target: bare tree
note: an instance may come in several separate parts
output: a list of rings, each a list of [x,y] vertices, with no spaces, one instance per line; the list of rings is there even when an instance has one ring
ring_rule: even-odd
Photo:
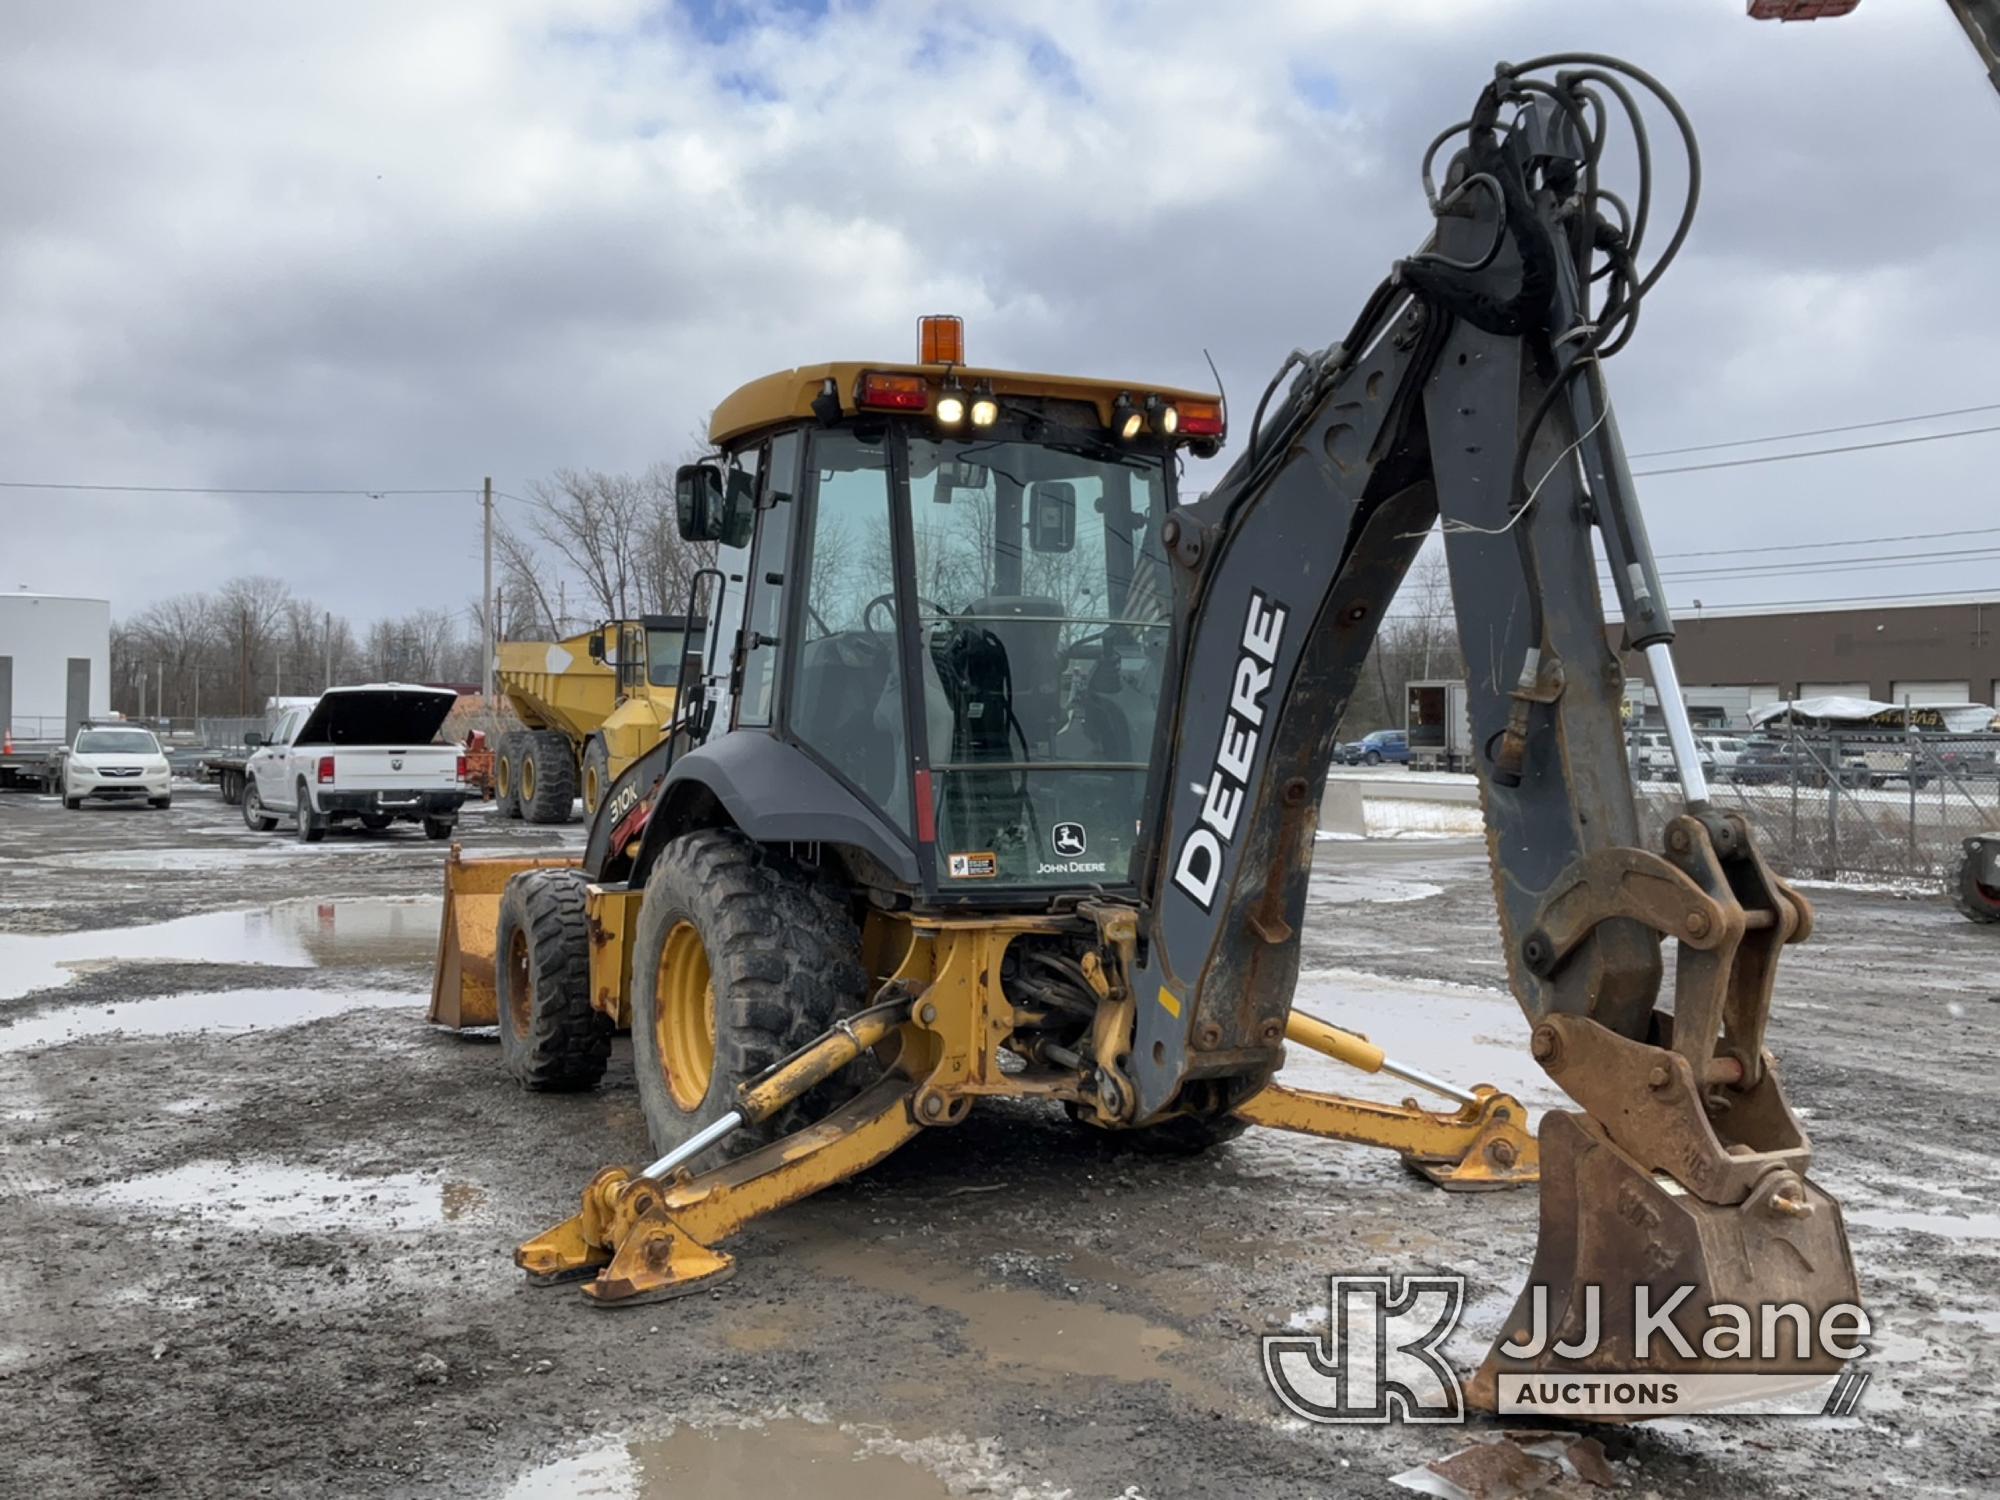
[[[277,624],[291,595],[283,581],[263,575],[234,578],[222,586],[217,599],[217,610],[224,627],[224,638],[235,652],[235,692],[238,714],[248,716],[253,710],[258,661],[271,658]],[[278,685],[274,669],[274,688]]]

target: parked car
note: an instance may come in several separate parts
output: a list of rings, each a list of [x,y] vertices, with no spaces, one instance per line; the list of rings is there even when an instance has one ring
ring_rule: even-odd
[[[398,820],[420,822],[427,838],[446,839],[455,827],[460,806],[470,796],[462,747],[435,740],[457,697],[451,690],[392,683],[337,688],[308,703],[278,709],[264,732],[251,734],[242,805],[243,820],[252,830],[268,832],[290,816],[301,842],[318,842],[329,827],[352,819],[371,831],[385,829]]]
[[[1724,735],[1706,735],[1698,738],[1698,744],[1711,764],[1713,778],[1721,782],[1731,781],[1739,757],[1747,747],[1748,741],[1740,737]]]
[[[1960,747],[1941,751],[1937,758],[1945,773],[1960,780],[1977,779],[2000,779],[2000,751],[1985,747]]]
[[[1827,761],[1830,751],[1823,745],[1816,746],[1803,741],[1768,740],[1751,742],[1738,756],[1732,780],[1743,785],[1796,784],[1811,787],[1825,787],[1830,779]],[[1860,751],[1841,751],[1837,775],[1840,786],[1859,789],[1879,784],[1876,774]]]
[[[167,808],[171,802],[171,769],[159,743],[150,730],[131,726],[80,727],[62,762],[60,776],[61,795],[68,811],[80,810],[86,798],[109,801],[145,799],[153,808]]]
[[[1385,762],[1407,764],[1410,758],[1406,731],[1389,729],[1372,732],[1343,749],[1348,751],[1345,764],[1377,765]]]
[[[1639,734],[1634,755],[1634,767],[1638,780],[1654,779],[1678,782],[1679,774],[1673,755],[1670,737],[1665,732],[1647,732]],[[1697,740],[1697,749],[1703,775],[1712,779],[1715,775],[1716,760]]]

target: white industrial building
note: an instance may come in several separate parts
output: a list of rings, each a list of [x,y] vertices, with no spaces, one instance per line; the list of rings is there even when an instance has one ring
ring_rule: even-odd
[[[16,741],[68,739],[83,719],[108,716],[110,706],[109,656],[110,608],[109,600],[20,592],[0,593],[0,723]]]

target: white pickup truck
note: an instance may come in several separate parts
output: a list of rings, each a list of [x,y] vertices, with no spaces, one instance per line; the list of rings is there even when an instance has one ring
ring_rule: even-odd
[[[334,688],[315,700],[275,708],[264,732],[247,737],[252,747],[246,766],[242,811],[246,825],[255,831],[272,832],[283,817],[292,819],[301,842],[319,842],[330,825],[353,819],[369,830],[383,830],[396,820],[420,822],[429,839],[447,839],[456,825],[459,807],[470,796],[463,747],[436,738],[457,697],[451,690],[389,683]]]

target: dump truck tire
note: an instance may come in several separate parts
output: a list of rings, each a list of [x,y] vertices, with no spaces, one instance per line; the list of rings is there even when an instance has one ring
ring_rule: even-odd
[[[593,735],[587,741],[582,760],[582,796],[586,821],[593,818],[611,782],[608,748],[600,736]]]
[[[612,1020],[591,1006],[588,931],[585,909],[586,876],[574,869],[547,869],[515,875],[503,893],[497,925],[495,974],[502,1066],[526,1088],[537,1091],[577,1091],[595,1087],[606,1069],[614,1027]]]
[[[519,794],[519,770],[523,744],[527,736],[519,731],[509,731],[501,737],[494,761],[494,798],[496,815],[515,819],[523,814]]]
[[[865,1004],[868,990],[857,927],[846,905],[788,861],[731,830],[697,830],[670,842],[649,875],[635,929],[631,986],[633,1057],[638,1092],[654,1148],[664,1155],[734,1107],[737,1088]],[[874,1075],[873,1059],[863,1058],[771,1119],[746,1126],[704,1155],[708,1162],[739,1156],[807,1124],[855,1093]]]
[[[2000,890],[1980,883],[1977,869],[1982,857],[1980,850],[1967,847],[1950,886],[1955,907],[1972,922],[1983,924],[2000,923]]]
[[[558,732],[544,730],[526,736],[519,764],[520,775],[517,784],[522,816],[532,824],[561,824],[571,821],[577,792],[575,759],[568,740]]]

